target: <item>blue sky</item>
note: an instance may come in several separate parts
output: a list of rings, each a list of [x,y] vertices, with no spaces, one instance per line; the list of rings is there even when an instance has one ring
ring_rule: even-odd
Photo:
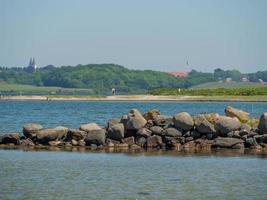
[[[34,56],[39,66],[53,64],[57,66],[96,63],[114,63],[123,65],[129,68],[142,69],[152,69],[164,71],[179,71],[195,69],[201,71],[212,71],[218,67],[226,69],[237,69],[243,72],[251,72],[267,69],[267,1],[263,0],[136,0],[54,0],[0,0],[0,66],[24,66],[28,64],[30,56]],[[185,66],[188,59],[189,66]]]

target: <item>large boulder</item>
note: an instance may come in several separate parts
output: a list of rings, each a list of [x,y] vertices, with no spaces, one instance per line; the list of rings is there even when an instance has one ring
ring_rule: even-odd
[[[87,132],[94,131],[94,130],[98,130],[102,129],[98,124],[94,123],[89,123],[87,124],[83,124],[80,126],[80,130]]]
[[[93,130],[89,132],[88,133],[85,139],[84,140],[87,146],[88,145],[104,145],[105,143],[105,133],[106,133],[105,129],[99,129],[97,130]]]
[[[235,117],[234,118],[225,116],[220,116],[218,120],[215,123],[215,128],[217,132],[220,136],[226,136],[228,132],[234,131],[240,129],[241,125],[240,121]]]
[[[2,136],[1,137],[1,143],[4,144],[13,144],[17,145],[20,144],[20,134],[18,133],[9,133],[11,134],[6,134]]]
[[[266,112],[262,114],[260,118],[259,124],[258,125],[258,129],[261,134],[267,134],[267,112]]]
[[[215,139],[214,142],[213,146],[215,147],[226,148],[231,148],[238,144],[243,144],[244,142],[243,140],[235,138],[221,137],[219,137]]]
[[[173,118],[171,116],[159,115],[155,117],[153,121],[154,121],[155,125],[160,126],[166,128],[170,126],[173,122]]]
[[[124,138],[124,125],[121,123],[117,123],[119,124],[116,124],[110,127],[108,130],[107,138],[109,138],[113,140],[120,140]]]
[[[235,117],[239,119],[242,123],[246,123],[249,119],[249,113],[243,111],[232,107],[230,106],[228,106],[225,110],[225,112],[226,116],[233,117]]]
[[[71,141],[73,139],[77,141],[81,140],[85,138],[87,134],[87,132],[77,129],[69,129],[67,133],[67,135],[65,141]]]
[[[156,119],[157,116],[161,114],[160,113],[159,110],[155,109],[152,109],[150,110],[143,115],[146,120],[152,120]]]
[[[182,135],[182,133],[178,130],[174,128],[170,127],[172,128],[168,128],[163,131],[163,135],[165,135],[171,137],[181,137]]]
[[[214,125],[215,124],[213,124],[207,120],[205,116],[203,115],[199,115],[194,118],[195,124],[195,128],[196,126],[197,131],[203,134],[207,134],[211,133],[212,134],[216,132]]]
[[[187,131],[192,130],[194,126],[194,121],[190,114],[186,112],[183,112],[179,113],[173,117],[174,125],[176,128],[181,129]]]
[[[60,140],[67,136],[68,130],[68,128],[60,126],[59,127],[46,129],[43,129],[37,132],[36,137],[37,135],[37,140],[41,143],[48,143],[50,141],[56,140]]]
[[[37,132],[43,129],[42,125],[34,123],[30,123],[23,126],[23,133],[26,138],[31,138],[35,137]]]
[[[154,135],[147,138],[147,147],[150,148],[154,148],[161,147],[162,143],[162,139],[161,137],[157,135]]]
[[[137,109],[133,109],[128,113],[127,117],[126,126],[125,125],[127,131],[128,130],[136,130],[136,131],[141,128],[142,128],[146,125],[147,121]]]

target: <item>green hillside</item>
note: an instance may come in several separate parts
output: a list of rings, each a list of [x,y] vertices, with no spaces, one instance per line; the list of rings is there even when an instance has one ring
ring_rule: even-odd
[[[204,73],[193,70],[184,78],[180,78],[174,77],[165,72],[162,72],[150,70],[132,70],[116,64],[89,64],[87,65],[68,66],[56,67],[51,65],[40,68],[35,72],[30,72],[25,68],[14,68],[0,67],[0,82],[10,84],[38,86],[36,91],[34,87],[32,90],[37,92],[47,91],[39,87],[60,87],[52,90],[53,93],[63,91],[63,88],[71,88],[90,89],[84,93],[90,92],[90,93],[96,95],[103,95],[110,94],[111,89],[115,88],[118,94],[138,94],[145,93],[152,90],[163,88],[189,88],[194,86],[202,88],[208,88],[229,87],[229,85],[219,85],[216,81],[230,78],[237,82],[244,76],[255,83],[236,83],[236,86],[231,85],[230,87],[236,87],[240,88],[242,84],[246,87],[254,87],[260,85],[256,83],[259,78],[267,82],[267,71],[258,72],[249,74],[242,74],[236,70],[229,70],[225,71],[221,69],[214,70],[214,73]],[[20,86],[14,86],[14,88],[5,91],[8,93],[8,91],[21,91],[25,86],[22,86],[23,88],[19,88]],[[49,92],[52,89],[48,88]],[[85,91],[80,91],[77,93],[83,92]]]

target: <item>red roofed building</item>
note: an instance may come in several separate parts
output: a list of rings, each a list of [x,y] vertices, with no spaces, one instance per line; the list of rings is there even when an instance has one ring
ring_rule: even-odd
[[[170,76],[179,77],[187,77],[188,76],[188,72],[168,72],[168,74],[172,75]]]

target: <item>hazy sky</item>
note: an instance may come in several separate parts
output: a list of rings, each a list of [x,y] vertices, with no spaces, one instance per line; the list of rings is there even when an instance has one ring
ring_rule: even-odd
[[[39,0],[0,0],[0,66],[27,66],[30,56],[35,56],[38,66],[53,64],[57,66],[96,63],[114,63],[123,65],[129,68],[144,69],[152,69],[166,71],[175,71],[195,69],[202,71],[213,71],[214,68],[219,67],[226,69],[237,69],[243,72],[250,72],[267,69],[267,0],[138,0]],[[190,64],[186,66],[187,59]]]

